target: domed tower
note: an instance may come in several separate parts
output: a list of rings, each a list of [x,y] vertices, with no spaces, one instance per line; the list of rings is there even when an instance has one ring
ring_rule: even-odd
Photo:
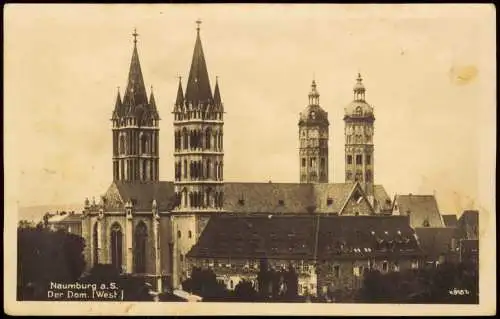
[[[319,96],[316,83],[313,79],[309,96],[309,103],[305,110],[300,113],[300,119],[298,124],[299,128],[299,139],[300,145],[299,149],[300,161],[300,183],[328,183],[328,150],[329,128],[328,113],[321,108],[319,104]]]
[[[367,194],[368,198],[373,202],[374,168],[374,146],[373,142],[374,124],[375,119],[374,114],[373,107],[366,102],[365,97],[365,89],[361,75],[359,73],[353,90],[354,94],[354,99],[345,109],[345,114],[344,118],[345,126],[345,182],[359,182],[362,186]]]
[[[133,30],[134,44],[127,85],[123,99],[118,91],[112,118],[113,162],[113,180],[127,182],[139,181],[146,182],[154,182],[159,180],[159,117],[154,96],[152,90],[148,99],[141,69],[137,47],[137,32]]]

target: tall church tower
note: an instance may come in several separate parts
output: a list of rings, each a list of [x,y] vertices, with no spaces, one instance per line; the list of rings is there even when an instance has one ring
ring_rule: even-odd
[[[152,90],[148,100],[140,64],[137,47],[137,33],[134,29],[133,52],[129,72],[127,85],[123,100],[118,89],[114,110],[112,115],[113,163],[113,180],[125,182],[141,181],[146,182],[159,181],[159,117],[154,96]]]
[[[309,96],[309,103],[305,110],[300,113],[300,119],[298,124],[299,128],[299,132],[300,180],[301,183],[328,183],[328,152],[329,128],[328,113],[321,108],[319,104],[319,95],[316,83],[313,79]]]
[[[197,21],[197,35],[186,89],[184,94],[181,79],[178,87],[177,96],[173,112],[174,116],[174,169],[175,175],[174,182],[177,199],[177,205],[173,212],[172,231],[175,237],[173,252],[174,267],[173,282],[174,287],[178,286],[186,274],[186,265],[185,256],[197,239],[206,224],[210,215],[222,211],[224,194],[223,173],[223,120],[224,110],[217,80],[213,93],[211,87],[200,36],[200,26],[201,21]]]
[[[373,142],[374,126],[375,117],[373,107],[368,104],[365,99],[365,88],[362,82],[362,78],[359,73],[353,90],[354,94],[354,99],[345,109],[345,114],[344,118],[345,124],[345,182],[359,182],[364,189],[373,206],[374,164],[374,146]]]

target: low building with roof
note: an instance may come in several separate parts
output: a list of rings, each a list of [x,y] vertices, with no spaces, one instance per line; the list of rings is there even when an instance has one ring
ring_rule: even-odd
[[[212,269],[218,278],[224,282],[228,289],[233,289],[242,279],[256,283],[261,261],[265,260],[268,265],[276,270],[293,268],[298,275],[299,294],[319,295],[334,290],[346,290],[359,288],[362,282],[363,271],[367,269],[377,269],[383,272],[398,271],[402,269],[417,268],[421,262],[422,252],[416,239],[414,231],[409,227],[407,217],[403,216],[329,216],[325,215],[279,216],[275,215],[257,216],[226,215],[211,218],[198,241],[187,254],[189,268],[196,267]]]
[[[63,230],[67,232],[78,236],[82,236],[82,220],[83,214],[78,214],[73,211],[69,212],[62,211],[64,212],[57,212],[49,217],[47,221],[50,228],[54,230]]]

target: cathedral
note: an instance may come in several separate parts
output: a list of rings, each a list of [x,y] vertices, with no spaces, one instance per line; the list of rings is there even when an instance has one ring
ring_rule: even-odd
[[[299,115],[298,130],[300,177],[298,183],[250,182],[224,182],[224,115],[226,111],[218,81],[212,87],[198,24],[191,63],[186,83],[179,79],[176,101],[172,106],[174,147],[173,158],[159,159],[159,135],[161,114],[165,109],[161,101],[156,101],[152,88],[148,94],[141,69],[136,31],[133,35],[133,46],[127,85],[123,95],[118,91],[111,118],[113,181],[99,201],[86,199],[82,223],[82,235],[86,241],[85,254],[88,270],[97,264],[112,264],[122,272],[146,278],[159,291],[179,288],[189,274],[190,264],[188,256],[195,246],[202,252],[205,248],[196,246],[210,220],[215,217],[247,218],[316,216],[338,218],[382,218],[393,214],[393,203],[382,185],[376,184],[374,177],[374,109],[365,99],[366,90],[361,75],[357,76],[353,90],[353,100],[346,106],[344,120],[345,182],[330,182],[328,167],[330,153],[328,144],[330,123],[327,113],[320,104],[320,96],[317,84],[313,79],[308,96],[308,104]],[[174,165],[174,181],[159,181],[159,165]]]

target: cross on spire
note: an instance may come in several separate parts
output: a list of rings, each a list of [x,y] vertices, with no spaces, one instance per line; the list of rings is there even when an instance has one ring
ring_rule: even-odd
[[[200,30],[200,26],[202,22],[199,18],[197,21],[196,19],[197,28],[196,28],[199,33]]]
[[[134,28],[134,30],[132,34],[134,38],[134,44],[138,43],[137,42],[137,38],[139,35],[137,32],[136,28]]]

